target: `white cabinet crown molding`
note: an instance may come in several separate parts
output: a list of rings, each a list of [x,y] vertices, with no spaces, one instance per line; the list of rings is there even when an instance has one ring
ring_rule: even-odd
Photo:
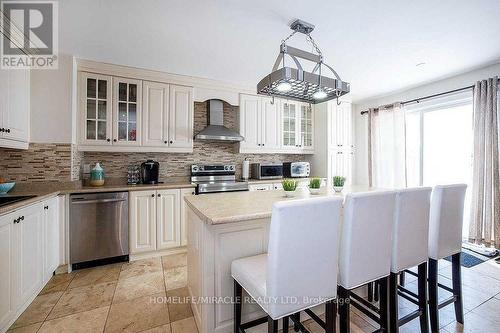
[[[212,98],[222,99],[232,105],[239,105],[239,93],[255,94],[255,87],[242,85],[205,78],[170,73],[148,69],[144,69],[128,66],[112,64],[77,58],[74,59],[77,65],[77,71],[83,71],[93,73],[97,73],[114,76],[118,76],[143,80],[161,82],[178,85],[189,86],[194,87],[194,100],[198,102],[202,102]]]

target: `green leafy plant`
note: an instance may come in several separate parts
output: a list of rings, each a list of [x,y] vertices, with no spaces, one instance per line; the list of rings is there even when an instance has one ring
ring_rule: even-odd
[[[333,179],[333,186],[342,187],[343,187],[345,182],[346,178],[342,176],[334,176]]]
[[[313,189],[320,189],[321,185],[321,178],[311,178],[309,183],[309,187]]]
[[[297,180],[288,179],[284,179],[283,181],[282,179],[282,185],[284,190],[287,191],[295,191],[297,186],[298,182]]]

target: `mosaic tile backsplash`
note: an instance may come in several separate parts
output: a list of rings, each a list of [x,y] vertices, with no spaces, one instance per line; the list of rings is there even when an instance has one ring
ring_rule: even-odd
[[[232,143],[195,141],[193,153],[120,153],[98,152],[78,152],[75,145],[67,144],[57,144],[31,143],[28,150],[17,150],[0,148],[0,177],[10,181],[23,182],[62,181],[79,180],[81,176],[81,168],[84,163],[94,164],[99,161],[105,170],[107,177],[120,178],[125,178],[128,165],[137,165],[148,159],[152,159],[160,162],[160,179],[175,176],[190,176],[190,164],[206,164],[221,163],[237,165],[237,177],[241,177],[241,164],[246,157],[252,162],[272,162],[297,161],[304,160],[304,155],[266,154],[239,154],[236,150],[236,144]],[[195,134],[207,125],[207,113],[206,103],[195,103],[194,112],[194,127]],[[238,131],[237,107],[224,103],[224,125]]]
[[[72,150],[70,144],[59,144],[31,143],[28,150],[20,150],[0,148],[0,177],[9,181],[24,182],[63,181],[67,181],[71,179],[71,168]]]

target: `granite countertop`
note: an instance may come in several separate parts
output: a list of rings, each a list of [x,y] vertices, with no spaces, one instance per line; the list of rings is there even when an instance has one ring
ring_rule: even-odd
[[[34,195],[35,197],[10,204],[0,207],[0,215],[6,214],[16,209],[62,194],[92,193],[101,192],[132,191],[166,189],[191,188],[195,187],[187,177],[171,177],[163,183],[151,185],[147,184],[129,185],[125,184],[123,180],[117,182],[111,180],[101,187],[84,186],[79,182],[46,182],[18,184],[6,195],[10,196],[15,196]]]
[[[371,191],[375,189],[364,186],[354,186],[346,189],[341,193],[336,193],[329,188],[323,188],[319,195],[310,195],[307,189],[298,192],[296,198],[285,198],[283,190],[233,192],[209,194],[193,196],[186,196],[184,200],[200,219],[210,225],[238,222],[271,217],[273,203],[280,201],[322,196],[343,196],[348,193]]]

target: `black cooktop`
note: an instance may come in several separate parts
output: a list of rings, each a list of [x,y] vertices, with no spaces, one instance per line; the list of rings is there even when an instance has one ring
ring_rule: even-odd
[[[35,197],[35,195],[17,196],[4,195],[0,195],[0,207],[3,206],[7,205],[20,201],[28,199]]]

